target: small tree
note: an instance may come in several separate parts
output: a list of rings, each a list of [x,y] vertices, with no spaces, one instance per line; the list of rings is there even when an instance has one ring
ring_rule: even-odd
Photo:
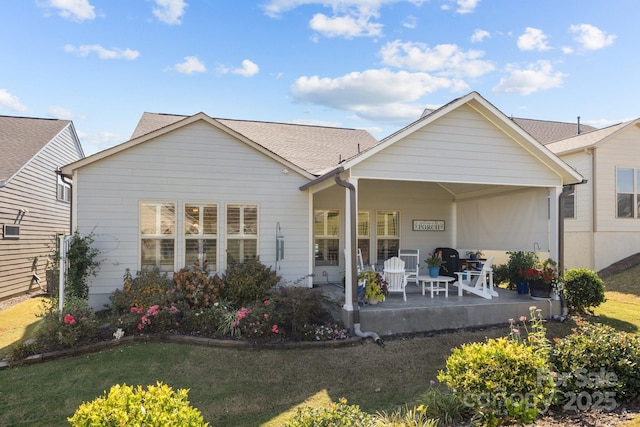
[[[564,276],[565,282],[565,287],[564,291],[568,307],[573,310],[579,313],[588,313],[593,308],[597,307],[605,301],[605,288],[603,280],[599,277],[595,271],[579,268],[574,268],[567,271]]]
[[[89,288],[88,283],[89,276],[95,276],[100,266],[100,262],[97,258],[100,252],[98,249],[90,247],[94,241],[94,232],[82,237],[76,229],[69,244],[69,249],[66,255],[66,264],[67,266],[65,278],[65,296],[74,296],[83,299],[88,299]],[[55,259],[56,269],[59,269],[61,255],[59,247],[55,254]]]

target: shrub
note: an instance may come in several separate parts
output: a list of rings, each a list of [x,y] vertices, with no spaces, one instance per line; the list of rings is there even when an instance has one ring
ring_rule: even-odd
[[[425,408],[427,417],[438,420],[437,426],[451,426],[462,425],[465,420],[469,418],[469,408],[457,395],[453,394],[449,391],[443,391],[439,388],[433,387],[436,383],[432,381],[430,389],[426,393],[422,395],[419,401]]]
[[[329,299],[325,297],[319,289],[313,289],[290,286],[282,286],[271,292],[269,298],[275,309],[279,313],[281,321],[280,326],[281,332],[295,339],[300,340],[308,332],[305,328],[306,325],[327,325],[333,321],[332,317],[327,307],[332,303]]]
[[[599,278],[596,272],[586,269],[579,269],[575,268],[567,271],[564,276],[565,282],[565,287],[564,291],[568,307],[576,312],[583,313],[587,312],[590,308],[598,306],[605,301],[605,289],[603,280]]]
[[[176,285],[176,289],[184,295],[185,300],[191,308],[196,310],[202,308],[211,307],[218,299],[224,286],[222,280],[216,275],[211,275],[207,268],[206,261],[201,268],[197,261],[192,268],[184,268],[174,274],[173,278]]]
[[[349,338],[349,333],[340,321],[336,323],[328,323],[324,325],[310,324],[304,325],[301,340],[306,341],[321,341],[340,340]]]
[[[140,385],[135,388],[125,385],[113,385],[109,392],[91,402],[84,402],[68,420],[72,426],[118,426],[133,425],[162,426],[166,425],[187,426],[208,426],[199,410],[191,406],[188,400],[188,389],[179,389],[176,393],[168,386],[158,381],[157,386],[149,385],[145,391]]]
[[[377,413],[374,418],[373,425],[383,427],[389,426],[408,427],[434,427],[438,426],[438,420],[432,419],[427,415],[427,408],[423,405],[422,405],[411,408],[407,407],[398,409],[390,413],[384,412]]]
[[[94,241],[94,232],[82,237],[77,229],[73,234],[69,244],[68,252],[66,254],[67,266],[65,278],[65,296],[75,297],[87,300],[89,292],[89,287],[87,280],[89,276],[95,276],[100,265],[100,261],[96,259],[99,254],[99,250],[91,247]],[[56,265],[58,268],[61,253],[58,250],[54,255]]]
[[[557,339],[551,355],[551,362],[557,372],[556,382],[559,392],[560,401],[585,392],[594,400],[601,397],[614,397],[616,401],[630,401],[640,394],[640,338],[636,335],[618,331],[607,325],[579,322],[573,333],[561,339]],[[605,401],[602,406],[610,403]]]
[[[507,252],[509,259],[505,266],[507,267],[498,266],[493,271],[498,270],[499,277],[495,278],[497,283],[508,282],[508,289],[514,289],[518,281],[525,280],[521,273],[521,272],[530,268],[534,268],[539,261],[535,252],[517,251],[512,252]]]
[[[533,347],[507,338],[489,339],[484,343],[469,343],[455,349],[446,362],[446,370],[439,372],[438,379],[448,385],[456,396],[482,416],[489,425],[497,419],[512,417],[519,422],[532,422],[542,410],[546,408],[553,393],[553,382],[549,375],[545,381],[539,381],[539,373],[548,372],[548,359]]]
[[[232,327],[237,328],[241,336],[248,339],[266,341],[264,340],[282,339],[283,335],[280,330],[280,318],[269,299],[265,299],[263,302],[252,304],[237,311]]]
[[[235,335],[233,329],[228,329],[228,325],[235,319],[236,310],[231,308],[226,302],[218,301],[210,307],[195,309],[191,309],[185,310],[180,329],[186,333],[201,336],[213,337],[221,334],[229,336],[238,336],[239,332]]]
[[[346,398],[341,398],[338,403],[333,403],[328,407],[323,407],[317,408],[309,407],[299,408],[294,416],[283,425],[286,427],[306,427],[310,426],[317,427],[358,427],[373,426],[373,416],[362,411],[358,405],[348,405]]]
[[[95,318],[95,314],[85,299],[71,296],[65,299],[62,314],[58,310],[57,301],[52,299],[49,306],[45,307],[44,313],[41,315],[42,322],[35,335],[35,344],[39,352],[68,348],[90,343],[95,341],[97,332],[97,322]]]
[[[222,279],[224,286],[222,292],[222,296],[237,305],[240,306],[264,300],[268,291],[276,286],[281,278],[270,268],[261,263],[258,258],[253,258],[241,263],[235,261],[231,258],[229,266],[223,275]]]
[[[126,269],[123,278],[123,286],[122,290],[115,290],[110,297],[113,314],[117,316],[123,314],[129,313],[132,307],[146,309],[156,304],[164,304],[167,300],[167,295],[175,294],[175,285],[173,281],[167,277],[167,273],[160,273],[159,269],[154,268],[152,269],[147,269],[137,272],[136,278],[132,277],[130,270]],[[175,299],[176,297],[172,295],[171,298]]]

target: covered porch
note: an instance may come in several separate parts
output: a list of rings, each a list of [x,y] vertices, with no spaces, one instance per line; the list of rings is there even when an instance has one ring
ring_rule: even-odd
[[[529,316],[529,307],[534,306],[542,310],[543,317],[548,319],[561,314],[560,300],[535,300],[526,295],[519,295],[515,290],[497,289],[500,297],[489,300],[473,295],[458,296],[457,287],[450,285],[448,299],[443,292],[431,298],[428,291],[423,297],[421,287],[409,283],[406,289],[408,301],[404,302],[401,295],[394,294],[387,297],[384,302],[373,305],[359,306],[361,330],[374,332],[381,336],[420,332],[431,332],[470,328],[492,325],[507,324],[510,318],[517,319],[521,316]],[[334,285],[319,285],[325,294],[340,304],[344,301],[344,290]]]

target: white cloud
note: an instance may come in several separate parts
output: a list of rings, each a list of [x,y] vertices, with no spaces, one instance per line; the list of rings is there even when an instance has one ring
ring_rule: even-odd
[[[573,53],[574,51],[574,49],[572,47],[568,46],[563,46],[561,49],[563,53],[568,55]]]
[[[291,88],[292,95],[295,100],[302,103],[310,103],[353,112],[362,118],[380,120],[388,122],[405,123],[420,116],[423,106],[410,104],[425,95],[441,89],[456,91],[468,89],[466,84],[458,80],[437,77],[424,72],[412,73],[405,71],[394,72],[387,69],[374,69],[361,72],[353,72],[337,78],[321,78],[317,76],[304,76],[297,79]]]
[[[523,95],[528,95],[538,91],[562,87],[567,74],[559,72],[554,72],[552,65],[549,61],[544,60],[540,60],[535,63],[530,64],[524,69],[519,68],[514,65],[507,65],[508,76],[501,78],[500,82],[491,90],[496,93],[519,93]]]
[[[458,7],[456,10],[457,13],[462,14],[466,14],[474,12],[475,9],[480,1],[481,0],[456,0]]]
[[[491,35],[488,31],[480,29],[476,29],[472,35],[471,38],[471,42],[474,43],[485,41],[483,40],[491,37]]]
[[[613,43],[617,35],[609,35],[604,31],[590,24],[580,24],[578,25],[571,25],[570,32],[574,34],[574,38],[585,50],[597,50],[613,44]]]
[[[83,45],[76,47],[69,44],[64,46],[65,52],[75,53],[79,56],[86,57],[93,52],[97,54],[100,59],[118,59],[133,60],[137,59],[140,54],[139,52],[128,48],[124,49],[115,48],[107,49],[99,45]]]
[[[153,14],[162,22],[171,25],[182,24],[182,17],[188,4],[183,0],[155,0],[156,5],[153,9]]]
[[[364,15],[356,15],[329,17],[323,14],[314,15],[309,24],[312,29],[328,37],[342,37],[349,38],[365,36],[378,36],[382,34],[382,24],[370,22],[371,17]]]
[[[193,56],[187,56],[182,63],[175,64],[171,69],[183,74],[189,74],[204,72],[206,71],[206,67],[204,63],[200,61],[197,57]]]
[[[402,26],[409,29],[415,29],[417,26],[417,18],[414,16],[407,16],[402,22]]]
[[[403,42],[396,40],[383,46],[380,51],[382,62],[386,65],[413,70],[429,72],[435,72],[439,75],[463,77],[477,77],[494,70],[494,65],[489,61],[480,59],[484,56],[484,51],[474,50],[464,51],[454,44],[443,44],[430,48],[427,44],[416,42]]]
[[[58,9],[59,15],[66,19],[77,21],[91,20],[95,19],[96,15],[94,10],[94,6],[91,5],[88,0],[48,0],[43,3],[38,4],[44,7],[48,7]]]
[[[550,49],[547,43],[547,37],[542,30],[530,27],[527,27],[524,34],[519,37],[517,41],[517,45],[520,50],[527,51],[534,50],[541,51],[545,51]]]
[[[251,61],[247,59],[242,61],[242,67],[234,69],[232,73],[244,76],[245,77],[249,77],[254,75],[258,73],[259,69],[258,65]]]
[[[19,113],[24,113],[29,111],[25,105],[21,104],[18,97],[11,94],[5,89],[0,89],[0,108]]]
[[[59,106],[50,106],[47,111],[48,116],[51,117],[62,120],[72,120],[77,117],[72,111],[66,108]]]

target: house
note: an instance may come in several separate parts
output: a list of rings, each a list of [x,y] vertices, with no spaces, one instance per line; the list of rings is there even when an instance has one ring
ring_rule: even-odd
[[[85,157],[72,121],[36,118],[0,116],[0,300],[37,289],[34,274],[44,282],[47,259],[55,248],[56,235],[70,233],[70,184],[56,173],[59,167]]]
[[[541,248],[557,258],[559,199],[564,187],[581,182],[584,178],[477,93],[472,92],[432,112],[380,142],[363,130],[210,118],[205,113],[183,116],[144,113],[130,141],[62,167],[62,173],[73,180],[73,226],[82,233],[94,232],[96,246],[105,260],[90,289],[90,303],[96,308],[108,303],[108,295],[121,285],[125,268],[135,271],[152,266],[170,272],[204,259],[214,271],[224,271],[230,257],[240,260],[255,256],[274,268],[287,284],[347,283],[344,308],[347,316],[352,308],[353,260],[343,253],[355,254],[356,244],[368,264],[379,264],[402,248],[416,248],[425,254],[437,247],[508,250]]]
[[[565,208],[564,223],[565,266],[591,269],[598,271],[624,258],[640,252],[640,136],[640,119],[635,119],[604,128],[585,132],[548,142],[545,146],[581,174],[586,180],[584,184],[576,185]]]

